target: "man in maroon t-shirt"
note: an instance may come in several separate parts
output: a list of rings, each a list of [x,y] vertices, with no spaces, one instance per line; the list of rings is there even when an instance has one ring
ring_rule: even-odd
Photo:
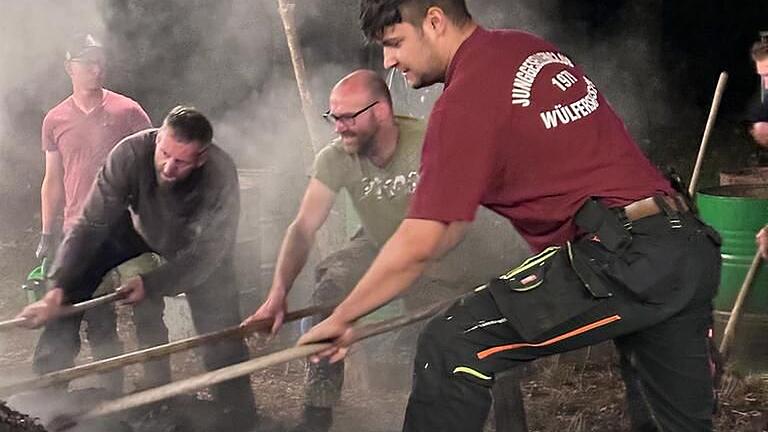
[[[361,22],[367,37],[383,44],[384,66],[398,68],[414,88],[445,82],[445,91],[432,110],[423,150],[420,178],[406,218],[361,281],[329,318],[309,331],[300,343],[336,338],[336,345],[320,355],[338,359],[346,353],[352,322],[406,290],[430,260],[457,244],[481,204],[506,217],[539,253],[464,298],[427,325],[420,339],[415,364],[414,385],[405,418],[405,431],[481,431],[490,405],[490,388],[497,373],[535,359],[612,339],[633,365],[660,430],[703,431],[712,430],[713,386],[710,370],[708,333],[712,319],[711,299],[717,288],[720,262],[718,235],[691,215],[685,196],[678,195],[643,155],[597,87],[569,57],[541,38],[518,31],[487,31],[473,21],[463,0],[362,0]]]
[[[103,88],[105,68],[105,58],[101,44],[90,34],[74,37],[67,50],[65,69],[71,80],[72,94],[49,111],[44,119],[42,129],[42,148],[45,153],[45,174],[41,189],[41,214],[42,224],[41,237],[36,252],[38,258],[50,257],[54,249],[55,233],[59,231],[58,218],[62,205],[64,214],[62,231],[65,235],[76,222],[96,176],[111,149],[124,137],[152,126],[149,117],[138,103],[127,97]],[[120,354],[123,350],[116,331],[116,316],[112,307],[101,307],[86,313],[88,339],[97,358],[105,358]],[[37,349],[35,366],[38,372],[44,373],[70,366],[79,347],[79,340],[72,340],[71,352],[44,353],[42,346]],[[122,372],[110,374],[106,384],[110,391],[122,393]]]

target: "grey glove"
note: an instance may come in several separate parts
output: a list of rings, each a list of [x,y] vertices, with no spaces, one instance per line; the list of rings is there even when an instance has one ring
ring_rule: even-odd
[[[47,258],[50,254],[53,241],[53,237],[51,234],[41,233],[40,239],[37,247],[35,253],[37,259]]]

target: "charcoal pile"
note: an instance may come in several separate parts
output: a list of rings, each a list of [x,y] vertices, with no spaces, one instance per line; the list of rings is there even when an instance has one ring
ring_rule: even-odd
[[[38,431],[58,432],[65,430],[69,432],[133,432],[123,416],[111,416],[86,420],[79,419],[75,413],[82,412],[110,398],[111,394],[100,388],[79,389],[72,391],[50,388],[37,391],[16,394],[8,398],[7,403],[8,410],[14,410],[28,414],[30,418],[35,419],[37,428],[19,428],[3,429],[4,420],[0,419],[0,432],[13,431],[25,432]]]
[[[0,432],[46,432],[46,430],[36,419],[13,410],[8,407],[4,402],[0,402]]]

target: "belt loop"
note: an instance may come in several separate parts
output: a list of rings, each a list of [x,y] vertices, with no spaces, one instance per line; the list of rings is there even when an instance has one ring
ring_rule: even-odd
[[[686,203],[686,199],[681,194],[677,193],[673,193],[672,198],[675,202],[677,206],[680,211],[677,213],[684,213],[688,211],[690,211],[690,206]]]
[[[623,225],[624,229],[631,233],[632,229],[632,222],[628,217],[626,211],[624,207],[618,207],[617,209],[616,207],[617,219],[618,217],[620,223]]]
[[[657,204],[660,209],[664,212],[668,219],[672,229],[679,229],[683,227],[682,222],[677,211],[671,207],[667,201],[665,200],[663,195],[657,194],[653,196],[653,201]]]

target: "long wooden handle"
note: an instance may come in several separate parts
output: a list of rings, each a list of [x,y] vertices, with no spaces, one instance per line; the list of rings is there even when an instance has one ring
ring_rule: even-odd
[[[297,359],[303,358],[331,347],[332,343],[320,343],[293,347],[250,360],[176,382],[133,394],[122,398],[100,404],[90,411],[82,415],[82,420],[111,414],[166,399],[180,394],[216,384],[242,376],[247,375],[255,371]]]
[[[256,371],[321,352],[331,347],[333,343],[315,343],[290,348],[190,378],[103,403],[98,405],[91,410],[72,417],[86,419],[111,414],[155,402],[204,387],[216,384],[242,376],[248,375]],[[436,314],[454,302],[456,297],[418,310],[414,313],[375,323],[357,326],[353,330],[351,340],[355,342],[380,334],[392,331],[417,321],[423,320]]]
[[[0,331],[8,330],[11,329],[19,327],[19,325],[26,321],[26,318],[16,318],[12,319],[3,321],[0,321]]]
[[[124,297],[125,294],[120,292],[113,292],[108,294],[69,306],[64,307],[63,316],[70,316],[96,307],[114,302]]]
[[[166,344],[144,349],[50,373],[37,377],[5,385],[0,387],[0,394],[5,395],[46,387],[56,384],[66,382],[95,373],[101,373],[131,365],[163,357],[206,344],[229,338],[246,336],[256,331],[267,330],[272,326],[271,318],[254,322],[246,326],[233,326],[225,329],[171,342]],[[287,313],[284,320],[288,322],[318,314],[326,314],[331,312],[336,305],[328,305],[326,306],[314,306]]]
[[[63,307],[60,316],[62,317],[71,316],[102,305],[114,302],[123,297],[123,294],[118,292],[114,292],[96,298],[68,306]],[[16,328],[26,321],[26,318],[15,318],[4,321],[0,321],[0,331],[2,331]]]
[[[720,347],[720,352],[724,359],[728,358],[733,340],[735,336],[735,329],[742,314],[743,306],[749,293],[750,289],[760,265],[762,261],[762,257],[758,249],[755,255],[736,298],[724,331]]]
[[[717,84],[705,129],[701,142],[699,151],[689,185],[689,195],[694,198],[696,192],[702,164],[707,145],[716,119],[722,97],[728,78],[727,72],[721,72]]]

